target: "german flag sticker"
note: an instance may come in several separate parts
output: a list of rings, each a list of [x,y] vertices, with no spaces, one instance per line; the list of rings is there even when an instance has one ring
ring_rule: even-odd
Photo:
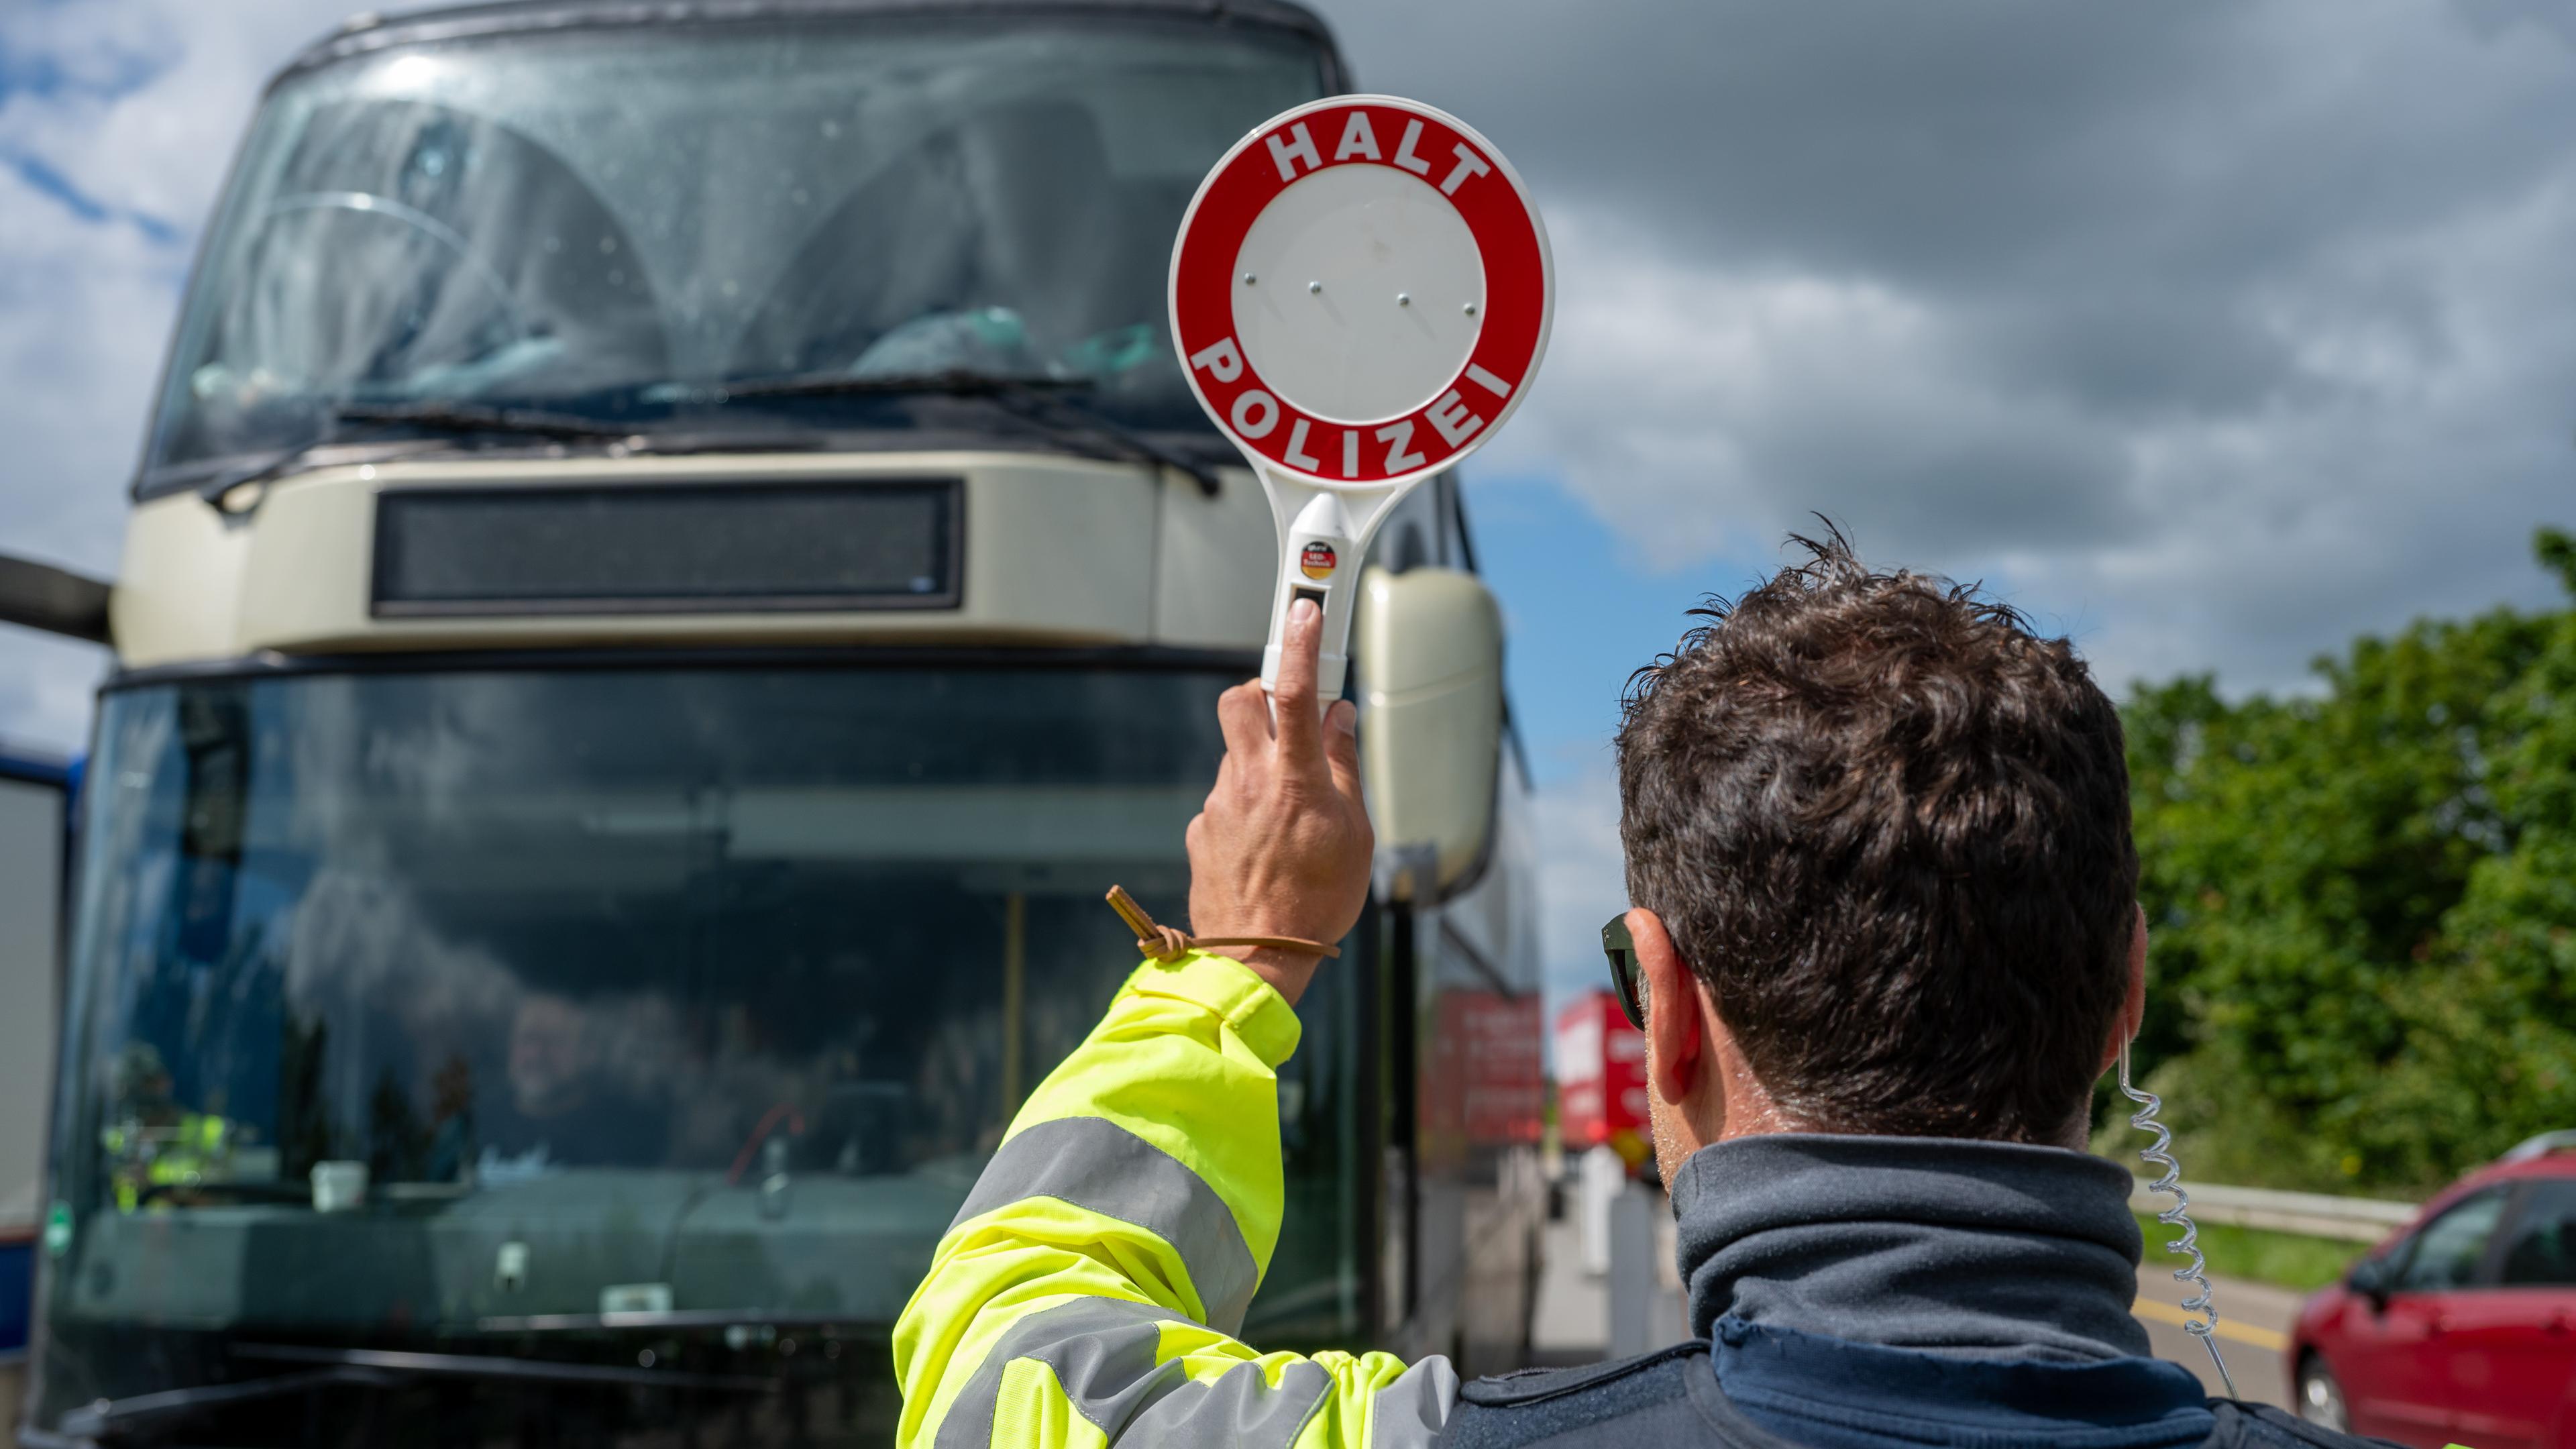
[[[1337,556],[1334,549],[1327,543],[1320,541],[1306,543],[1301,553],[1299,563],[1302,572],[1310,579],[1324,579],[1333,572],[1337,564]]]

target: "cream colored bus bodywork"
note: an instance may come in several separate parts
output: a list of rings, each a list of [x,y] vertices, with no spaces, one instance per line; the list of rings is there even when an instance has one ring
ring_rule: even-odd
[[[111,614],[120,661],[127,669],[278,654],[671,644],[806,645],[869,643],[1090,646],[1127,645],[1258,650],[1264,639],[1277,543],[1268,503],[1248,471],[1229,468],[1212,500],[1186,479],[1133,466],[1014,451],[481,460],[452,458],[319,468],[271,483],[253,505],[227,513],[186,492],[141,503],[133,513]],[[963,602],[953,610],[819,611],[377,618],[370,611],[375,496],[386,487],[627,485],[869,478],[964,479]]]

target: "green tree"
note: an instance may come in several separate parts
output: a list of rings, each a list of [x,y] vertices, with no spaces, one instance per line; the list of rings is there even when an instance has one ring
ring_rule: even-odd
[[[2503,608],[2464,622],[2420,621],[2392,639],[2361,638],[2342,656],[2317,660],[2318,695],[2225,702],[2206,676],[2136,688],[2126,709],[2144,904],[2151,924],[2149,1016],[2137,1050],[2199,1177],[2281,1185],[2431,1187],[2535,1131],[2576,1125],[2576,701],[2576,608],[2534,615]],[[2576,540],[2543,529],[2538,554],[2576,596]]]

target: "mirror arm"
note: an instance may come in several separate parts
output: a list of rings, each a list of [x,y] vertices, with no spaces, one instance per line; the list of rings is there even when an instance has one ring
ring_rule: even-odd
[[[0,554],[0,623],[15,624],[101,645],[112,645],[108,605],[111,591],[108,583],[31,560]]]
[[[1376,896],[1383,901],[1404,901],[1428,908],[1436,904],[1442,895],[1439,887],[1437,846],[1427,843],[1378,846],[1372,863],[1373,885]]]

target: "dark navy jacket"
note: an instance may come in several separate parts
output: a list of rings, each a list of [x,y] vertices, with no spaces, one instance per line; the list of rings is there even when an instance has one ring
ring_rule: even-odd
[[[2006,1143],[1787,1134],[1734,1140],[1694,1154],[1674,1181],[1679,1266],[1689,1289],[1694,1340],[1642,1358],[1572,1369],[1530,1371],[1466,1384],[1441,1442],[1450,1449],[1504,1449],[1508,1446],[1722,1446],[1743,1449],[2331,1449],[2370,1442],[2303,1424],[2279,1410],[2208,1398],[2187,1369],[2154,1358],[2130,1310],[2142,1244],[2122,1168],[2078,1152]]]
[[[2040,1430],[2009,1406],[1963,1393],[1912,1397],[1892,1416],[1874,1405],[1827,1413],[1863,1427],[1783,1431],[1757,1418],[1721,1385],[1708,1342],[1694,1341],[1630,1360],[1557,1370],[1533,1370],[1466,1383],[1441,1443],[1444,1449],[1665,1449],[1825,1449],[1845,1445],[1959,1446],[1963,1449],[2030,1449],[2140,1444],[2187,1444],[2212,1449],[2335,1449],[2386,1443],[2335,1433],[2301,1422],[2279,1409],[2192,1396],[2190,1417],[2200,1426],[2188,1439],[2163,1438],[2154,1422],[2096,1425],[2076,1415]],[[2123,1406],[2109,1404],[2104,1418],[2118,1418]]]

